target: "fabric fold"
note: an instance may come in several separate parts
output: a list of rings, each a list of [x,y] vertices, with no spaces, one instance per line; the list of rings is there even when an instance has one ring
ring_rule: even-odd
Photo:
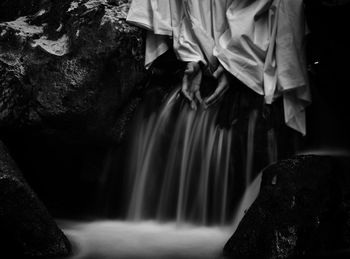
[[[311,102],[304,50],[305,23],[302,0],[261,0],[257,1],[223,0],[218,1],[212,0],[133,0],[127,17],[128,21],[148,30],[146,48],[146,68],[169,48],[169,38],[175,53],[178,59],[187,62],[193,61],[204,63],[212,73],[220,63],[230,73],[258,94],[264,95],[266,104],[272,104],[276,98],[283,98],[284,104],[285,123],[290,127],[306,135],[305,108]]]

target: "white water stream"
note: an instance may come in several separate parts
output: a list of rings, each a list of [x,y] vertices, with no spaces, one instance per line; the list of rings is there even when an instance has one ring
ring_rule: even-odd
[[[142,259],[184,259],[202,258],[215,259],[222,257],[222,250],[229,237],[233,234],[244,215],[257,196],[260,188],[261,174],[253,180],[254,144],[257,116],[257,111],[252,111],[249,115],[248,122],[245,159],[242,163],[244,167],[238,172],[234,165],[233,149],[240,146],[234,139],[233,128],[220,128],[217,124],[218,109],[200,109],[195,111],[182,103],[175,91],[158,111],[146,115],[143,109],[138,113],[132,134],[131,152],[128,156],[129,164],[125,185],[126,221],[106,221],[78,222],[60,221],[60,225],[73,244],[73,259]],[[243,191],[236,190],[237,185]]]
[[[99,221],[83,222],[59,221],[59,224],[73,245],[73,256],[69,259],[198,259],[217,259],[222,258],[222,249],[226,242],[236,229],[239,223],[248,209],[256,198],[260,189],[261,175],[259,175],[252,183],[245,193],[237,211],[233,224],[213,227],[194,225],[182,223],[161,223],[154,221]]]

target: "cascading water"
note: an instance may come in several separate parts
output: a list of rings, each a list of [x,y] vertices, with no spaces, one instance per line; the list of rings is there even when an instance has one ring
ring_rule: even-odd
[[[215,126],[216,113],[212,110],[192,110],[187,106],[179,107],[178,95],[175,91],[158,114],[154,113],[148,118],[141,114],[139,120],[140,124],[135,133],[135,141],[132,147],[130,166],[128,173],[130,177],[131,188],[130,200],[127,218],[131,220],[138,220],[148,218],[155,218],[161,220],[175,220],[179,223],[189,221],[206,224],[211,216],[217,222],[226,223],[226,205],[228,190],[228,179],[230,166],[231,130],[221,129]]]
[[[235,138],[235,127],[220,127],[218,123],[219,111],[218,107],[191,109],[179,94],[179,90],[174,90],[160,108],[150,112],[146,107],[141,107],[135,117],[127,163],[125,190],[126,209],[124,221],[102,221],[82,223],[63,223],[63,228],[76,246],[77,258],[219,258],[224,244],[237,227],[240,221],[258,194],[260,183],[260,175],[256,175],[254,164],[255,142],[258,118],[258,111],[254,109],[248,113],[245,137]],[[277,151],[275,145],[270,143],[267,148],[270,160],[274,159]],[[267,139],[272,143],[274,139],[274,132],[268,132]],[[237,150],[242,153],[239,157],[232,154]],[[245,138],[244,148],[238,149],[242,142]],[[241,157],[245,161],[238,161]]]
[[[193,110],[180,99],[178,91],[174,91],[170,96],[159,112],[155,112],[148,116],[141,112],[138,116],[132,146],[128,171],[129,183],[127,190],[131,190],[128,196],[130,201],[127,216],[128,220],[156,219],[161,221],[168,220],[174,220],[178,223],[190,222],[203,225],[210,224],[224,225],[229,223],[233,220],[234,204],[232,200],[235,177],[231,149],[234,148],[232,128],[221,128],[216,124],[218,111],[216,108],[208,109],[200,108]],[[245,182],[241,183],[246,187],[250,184],[253,159],[254,138],[255,126],[257,118],[257,111],[252,111],[249,120]]]

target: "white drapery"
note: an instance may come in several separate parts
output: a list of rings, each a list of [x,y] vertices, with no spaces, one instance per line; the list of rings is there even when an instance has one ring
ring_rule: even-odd
[[[219,63],[228,71],[257,93],[264,96],[266,103],[271,104],[278,96],[283,96],[285,121],[287,125],[305,135],[306,133],[305,108],[311,101],[307,75],[304,48],[305,25],[302,0],[161,0],[133,0],[128,14],[127,21],[148,30],[146,46],[146,58],[145,62],[147,67],[159,56],[168,50],[169,37],[172,38],[173,48],[178,59],[188,62],[193,61],[201,62],[209,67],[210,71],[214,71]]]

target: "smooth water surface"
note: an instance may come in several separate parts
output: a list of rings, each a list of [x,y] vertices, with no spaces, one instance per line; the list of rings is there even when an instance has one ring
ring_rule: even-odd
[[[230,227],[207,227],[188,225],[179,226],[173,223],[160,224],[154,221],[137,222],[113,221],[98,221],[85,223],[71,222],[61,222],[64,231],[73,244],[74,255],[70,259],[123,259],[125,258],[138,259],[181,258],[191,259],[194,258],[210,259],[221,258],[222,248],[232,233]]]

